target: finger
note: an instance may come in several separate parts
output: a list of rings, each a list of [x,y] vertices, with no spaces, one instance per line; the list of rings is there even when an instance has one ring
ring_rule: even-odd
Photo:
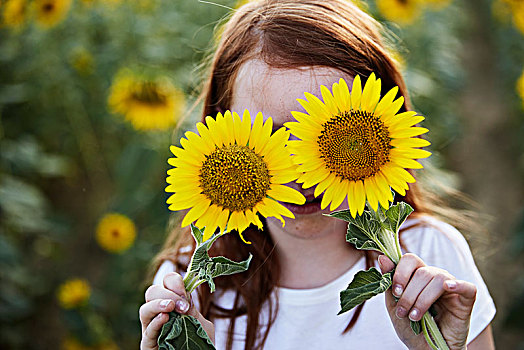
[[[389,272],[394,269],[395,265],[387,256],[383,255],[379,255],[378,258],[378,263],[382,273],[384,274],[385,273]]]
[[[190,306],[189,301],[182,296],[176,293],[161,286],[157,285],[153,285],[148,288],[146,292],[146,296],[145,297],[147,302],[157,299],[170,299],[174,301],[175,305],[175,310],[181,314],[185,314],[189,310]]]
[[[427,310],[445,293],[443,286],[443,281],[451,277],[442,273],[438,273],[440,274],[435,275],[418,296],[413,306],[409,312],[409,318],[413,321],[419,321]]]
[[[157,340],[160,333],[162,327],[164,323],[166,323],[169,319],[168,315],[164,313],[160,313],[154,318],[152,320],[146,328],[142,335],[141,349],[156,349],[158,346]]]
[[[475,285],[466,281],[449,279],[444,281],[443,287],[446,292],[455,293],[459,294],[459,300],[463,305],[468,306],[473,306],[476,299],[477,289]]]
[[[187,296],[183,280],[181,275],[177,273],[173,272],[169,272],[171,273],[166,274],[163,280],[163,284],[165,288],[172,291],[177,294],[181,296]]]
[[[403,292],[397,304],[396,312],[396,316],[400,318],[406,317],[414,305],[416,301],[420,294],[433,278],[433,274],[431,269],[427,267],[420,267],[414,272],[412,277],[409,281],[405,287]]]
[[[162,312],[167,313],[175,309],[175,302],[170,299],[156,299],[142,305],[139,310],[139,316],[142,327],[142,332],[144,332],[147,327],[156,316]]]
[[[395,270],[395,273],[393,277],[393,285],[392,290],[393,294],[397,297],[401,296],[411,277],[414,272],[419,268],[425,266],[424,262],[418,256],[408,253],[402,256]]]

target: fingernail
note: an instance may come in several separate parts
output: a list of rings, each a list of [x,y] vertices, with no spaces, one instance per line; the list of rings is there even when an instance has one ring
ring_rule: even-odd
[[[384,255],[379,255],[378,259],[378,263],[381,268],[383,268],[383,264],[381,260],[383,256]]]
[[[401,319],[407,316],[407,312],[403,307],[399,306],[397,306],[395,314],[396,314],[397,318]]]
[[[448,288],[452,290],[457,288],[457,282],[453,280],[448,280],[446,281],[445,282]]]
[[[413,308],[409,315],[410,320],[414,321],[418,321],[419,315],[420,313],[418,309],[414,308],[414,310]]]
[[[171,302],[171,300],[169,300],[165,299],[167,300],[162,300],[160,303],[160,307],[164,309],[168,307]]]
[[[178,312],[183,313],[187,312],[189,308],[189,304],[186,300],[182,299],[178,299],[175,304],[175,308]]]
[[[393,289],[393,293],[396,297],[400,297],[402,294],[403,293],[403,289],[401,285],[396,284]]]

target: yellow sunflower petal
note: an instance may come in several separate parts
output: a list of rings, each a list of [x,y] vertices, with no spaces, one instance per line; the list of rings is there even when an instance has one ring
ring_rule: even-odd
[[[241,134],[240,132],[241,137],[238,141],[237,139],[239,145],[243,146],[247,145],[248,141],[250,137],[251,129],[251,117],[249,112],[247,109],[243,111],[242,122],[240,129],[241,129]]]
[[[208,209],[211,203],[209,200],[205,199],[199,203],[192,208],[188,212],[185,216],[182,222],[182,227],[188,226],[189,224],[193,222],[198,218],[202,217]]]
[[[248,143],[249,147],[255,149],[256,146],[261,135],[263,123],[263,119],[262,112],[261,114],[260,112],[256,114],[255,119],[252,126],[250,137]]]
[[[396,86],[386,93],[386,94],[378,103],[376,107],[374,112],[375,114],[376,115],[380,117],[388,107],[390,107],[392,103],[398,92],[399,88]]]
[[[404,104],[404,98],[405,97],[401,96],[399,98],[392,102],[389,106],[385,108],[381,115],[381,120],[386,124],[390,122],[391,120],[401,108]]]
[[[377,191],[371,178],[367,178],[365,179],[364,180],[364,185],[366,196],[370,205],[373,210],[377,211],[378,207],[378,200]]]
[[[424,150],[416,148],[402,148],[398,147],[400,148],[394,148],[390,150],[390,153],[392,157],[402,157],[414,159],[420,159],[429,157],[432,153],[425,150]]]
[[[407,147],[426,147],[432,144],[428,141],[424,139],[420,138],[414,138],[401,138],[393,139],[390,144],[394,147],[400,147],[398,148]]]
[[[340,79],[338,83],[334,85],[333,90],[333,96],[337,105],[338,109],[342,111],[346,111],[351,109],[351,104],[349,90],[347,84],[344,79]]]
[[[298,204],[300,205],[305,203],[306,199],[301,193],[294,189],[290,187],[283,185],[274,185],[267,193],[269,197],[276,199],[274,200],[282,201],[290,203]]]
[[[361,180],[355,182],[355,206],[360,216],[363,212],[365,207],[366,199],[366,195],[363,181]]]
[[[348,192],[348,182],[347,180],[343,180],[342,182],[341,180],[340,187],[333,193],[332,202],[331,200],[330,210],[332,211],[339,207],[342,203],[346,197]]]
[[[319,183],[316,187],[314,192],[314,196],[317,197],[329,187],[334,181],[336,177],[334,174],[329,174],[326,179],[320,182]]]
[[[361,80],[359,75],[355,75],[357,76],[354,78],[350,97],[352,110],[353,109],[359,109],[361,100],[362,92]]]
[[[429,130],[425,128],[419,127],[410,127],[410,128],[399,130],[400,131],[391,132],[391,137],[394,138],[401,138],[412,137],[420,135],[428,132]]]
[[[324,103],[330,114],[336,114],[338,113],[338,109],[332,94],[331,93],[327,87],[323,85],[321,85],[321,93]]]

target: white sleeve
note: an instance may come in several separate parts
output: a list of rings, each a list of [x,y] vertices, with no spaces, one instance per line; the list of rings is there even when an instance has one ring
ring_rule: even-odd
[[[420,220],[422,225],[408,229],[401,234],[401,239],[408,251],[413,253],[422,258],[427,265],[439,267],[446,270],[458,279],[467,281],[476,285],[477,289],[476,301],[472,311],[470,327],[468,338],[468,343],[477,337],[491,322],[496,312],[496,308],[487,288],[475,264],[472,254],[466,241],[460,232],[453,227],[436,219],[428,217]]]
[[[161,265],[155,275],[153,281],[153,285],[163,285],[163,279],[166,274],[170,272],[175,272],[175,268],[174,263],[168,260],[165,260]]]

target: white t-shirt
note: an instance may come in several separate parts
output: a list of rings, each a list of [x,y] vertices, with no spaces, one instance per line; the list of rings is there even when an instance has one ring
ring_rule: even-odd
[[[385,307],[384,294],[379,295],[366,302],[358,319],[353,328],[348,333],[342,334],[355,310],[336,316],[340,309],[339,294],[349,283],[358,271],[365,269],[365,261],[363,257],[344,274],[333,281],[319,288],[303,289],[275,288],[274,293],[278,294],[279,310],[276,318],[270,330],[264,349],[292,350],[299,349],[406,349],[405,345],[398,339]],[[436,219],[430,217],[421,219],[408,219],[404,224],[408,229],[402,233],[402,239],[408,251],[420,256],[426,264],[443,268],[459,279],[474,283],[477,287],[477,297],[472,313],[468,342],[472,340],[492,321],[496,311],[494,303],[476,266],[466,240],[455,228]],[[216,319],[215,324],[216,349],[225,349],[229,321],[224,319]],[[246,315],[236,320],[233,350],[244,350]],[[221,307],[232,308],[235,293],[231,291],[222,292],[217,290],[215,297]],[[174,265],[167,261],[162,264],[155,277],[153,284],[162,284],[163,275],[174,270]],[[268,317],[266,307],[260,314],[260,324],[264,325]],[[408,228],[421,220],[424,225]]]

